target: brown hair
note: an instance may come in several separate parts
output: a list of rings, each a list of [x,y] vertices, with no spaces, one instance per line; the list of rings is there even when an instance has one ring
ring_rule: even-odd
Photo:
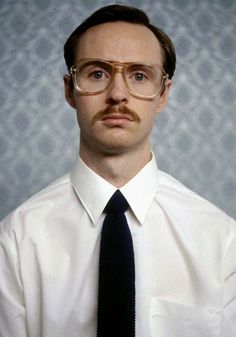
[[[152,31],[158,40],[160,44],[162,50],[163,56],[163,68],[168,75],[171,80],[175,70],[176,58],[175,49],[173,44],[171,40],[160,28],[155,26],[151,24],[147,15],[141,10],[131,6],[123,5],[116,4],[107,6],[101,8],[96,11],[78,26],[72,33],[67,40],[64,46],[64,55],[66,64],[69,69],[75,62],[75,53],[77,45],[81,35],[85,32],[92,27],[103,23],[119,21],[123,21],[136,24],[140,24],[145,26]]]

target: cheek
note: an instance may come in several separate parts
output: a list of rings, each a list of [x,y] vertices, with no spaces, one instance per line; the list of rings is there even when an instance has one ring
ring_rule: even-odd
[[[141,118],[142,123],[141,123],[140,127],[143,128],[143,132],[148,133],[150,133],[155,123],[155,120],[157,116],[157,103],[153,101],[152,102],[148,102],[150,104],[147,104],[147,102],[143,106]]]
[[[94,107],[92,103],[84,96],[80,96],[76,101],[76,108],[77,118],[79,125],[83,124],[87,124],[92,117],[94,109]]]
[[[155,99],[155,101],[148,102],[144,102],[143,104],[138,107],[138,111],[140,111],[142,115],[141,117],[148,122],[148,120],[151,124],[154,121],[157,115],[157,107],[158,103]]]
[[[98,94],[97,96],[78,96],[77,100],[76,101],[76,108],[79,114],[83,116],[83,118],[89,119],[89,118],[93,119],[91,118],[100,110],[105,108],[105,106],[103,102],[102,101],[101,96],[100,98]]]
[[[96,113],[101,109],[101,106],[88,96],[82,96],[77,102],[77,108],[76,106],[78,124],[80,128],[81,132],[90,132],[94,129],[93,124],[93,118]]]
[[[77,118],[78,124],[81,130],[82,129],[86,129],[90,123],[90,119],[92,118],[89,118],[89,114],[88,113],[84,113],[84,111],[79,109],[77,111]]]

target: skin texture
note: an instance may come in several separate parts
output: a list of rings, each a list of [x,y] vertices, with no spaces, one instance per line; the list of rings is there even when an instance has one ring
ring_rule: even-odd
[[[171,81],[167,80],[162,95],[150,100],[144,100],[131,96],[120,73],[116,73],[113,83],[106,92],[99,95],[80,95],[71,84],[71,79],[69,75],[64,75],[65,95],[68,102],[77,112],[77,118],[80,129],[80,155],[87,165],[112,184],[119,188],[134,176],[150,159],[150,133],[157,115],[163,109],[166,104],[170,87]],[[98,58],[106,60],[125,62],[137,62],[163,65],[160,46],[158,40],[150,30],[144,26],[123,22],[113,22],[98,25],[89,29],[81,36],[76,55],[76,60],[87,58]]]

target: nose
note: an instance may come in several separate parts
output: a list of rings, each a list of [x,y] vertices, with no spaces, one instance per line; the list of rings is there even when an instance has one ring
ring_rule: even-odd
[[[129,94],[128,89],[121,72],[116,72],[112,81],[107,91],[107,103],[109,104],[113,104],[126,103],[128,100],[128,96]]]

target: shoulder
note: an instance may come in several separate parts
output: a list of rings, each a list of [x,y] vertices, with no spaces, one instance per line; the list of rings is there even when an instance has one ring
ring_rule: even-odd
[[[47,213],[55,209],[55,210],[63,204],[63,199],[65,200],[71,194],[73,194],[73,189],[70,180],[69,175],[65,175],[49,185],[45,188],[27,200],[22,204],[18,207],[4,219],[0,223],[0,235],[8,234],[12,232],[17,231],[22,230],[24,223],[29,222],[35,222],[43,216],[45,217]]]
[[[236,222],[222,210],[209,201],[202,197],[168,174],[160,170],[159,186],[159,190],[156,196],[156,200],[163,208],[166,212],[170,212],[177,219],[191,226],[204,226],[204,230],[209,228],[220,231],[227,229],[236,233]]]

